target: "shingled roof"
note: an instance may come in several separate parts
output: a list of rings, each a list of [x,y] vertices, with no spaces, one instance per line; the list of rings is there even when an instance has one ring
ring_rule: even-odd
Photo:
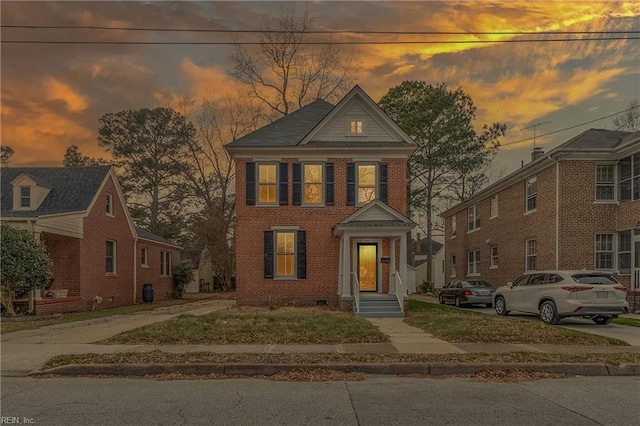
[[[157,242],[178,247],[181,247],[171,241],[156,235],[144,229],[137,226],[135,228],[138,237]]]
[[[0,217],[34,217],[46,215],[86,211],[90,205],[110,169],[110,166],[92,166],[90,167],[51,167],[35,168],[3,167],[1,171],[0,188],[1,192],[0,205]],[[22,210],[13,212],[13,188],[12,181],[23,173],[27,174],[40,185],[47,187],[50,191],[37,210],[29,211]]]
[[[559,147],[561,149],[578,149],[582,150],[587,149],[612,149],[617,147],[622,141],[624,137],[630,134],[629,132],[621,131],[616,131],[604,129],[597,129],[593,128],[585,131],[566,142]]]
[[[228,147],[269,147],[294,146],[301,142],[307,134],[312,131],[335,106],[323,100],[319,99],[312,103],[265,126],[226,145]]]

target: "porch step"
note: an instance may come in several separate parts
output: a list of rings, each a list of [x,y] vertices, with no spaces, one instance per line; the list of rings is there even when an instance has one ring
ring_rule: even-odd
[[[372,294],[360,294],[360,312],[356,313],[357,316],[371,318],[400,318],[405,316],[401,309],[396,297],[392,295]]]

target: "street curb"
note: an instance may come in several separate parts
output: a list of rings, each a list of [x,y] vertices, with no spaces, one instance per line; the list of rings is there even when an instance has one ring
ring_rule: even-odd
[[[373,364],[356,363],[352,364],[73,364],[29,372],[29,376],[35,376],[51,374],[66,376],[88,376],[97,375],[120,376],[141,376],[174,373],[201,375],[215,374],[220,375],[265,376],[296,370],[330,370],[382,375],[395,375],[418,374],[435,376],[472,374],[484,371],[497,371],[520,370],[555,373],[578,376],[640,376],[640,364],[631,364],[613,365],[594,363],[563,363],[559,364],[543,363],[388,363]]]

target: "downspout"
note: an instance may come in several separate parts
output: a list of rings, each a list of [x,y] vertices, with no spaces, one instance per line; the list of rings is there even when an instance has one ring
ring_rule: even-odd
[[[133,304],[136,304],[137,284],[137,250],[138,238],[136,237],[134,239],[133,262],[134,264],[133,272],[134,270],[133,283]]]
[[[555,176],[555,225],[555,270],[559,270],[559,219],[560,215],[559,208],[560,210],[559,201],[559,192],[560,188],[559,183],[559,161],[554,159],[550,155],[546,157],[555,162],[556,167]]]

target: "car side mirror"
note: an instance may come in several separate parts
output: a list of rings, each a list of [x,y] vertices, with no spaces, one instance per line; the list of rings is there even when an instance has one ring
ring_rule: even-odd
[[[507,286],[511,288],[512,286],[513,288],[513,282],[509,282],[508,281]]]

